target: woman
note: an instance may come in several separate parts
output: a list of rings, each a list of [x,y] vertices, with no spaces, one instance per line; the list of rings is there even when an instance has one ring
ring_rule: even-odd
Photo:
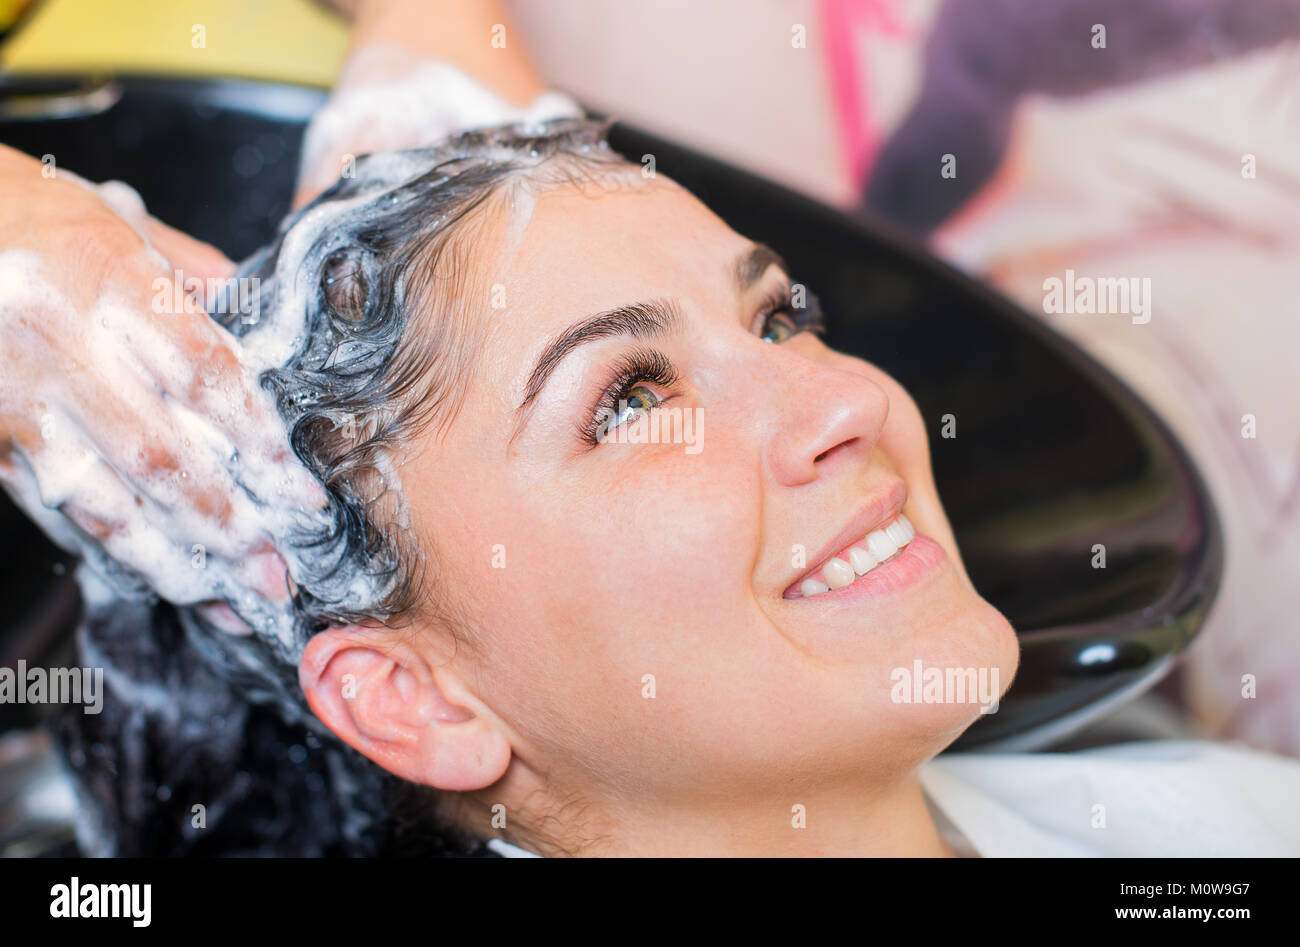
[[[299,679],[309,707],[337,738],[401,778],[450,793],[447,820],[475,836],[504,835],[539,851],[679,852],[717,850],[701,826],[722,818],[743,846],[829,852],[834,841],[896,853],[943,853],[914,771],[979,716],[979,705],[891,703],[891,670],[914,665],[990,668],[1009,685],[1018,655],[1013,630],[969,585],[935,491],[920,414],[899,386],[870,364],[830,351],[816,339],[818,312],[771,251],[735,234],[683,189],[609,152],[599,123],[560,120],[531,136],[508,129],[458,137],[439,150],[374,157],[285,226],[281,240],[239,274],[260,279],[262,302],[255,324],[232,323],[254,356],[295,338],[296,352],[267,376],[300,454],[336,498],[329,530],[299,540]],[[189,628],[209,654],[224,647],[233,667],[266,671],[265,687],[292,701],[278,627],[233,639],[198,612]],[[635,443],[634,430],[669,405],[703,415],[697,443]],[[790,829],[793,806],[817,813],[807,830]],[[493,807],[504,806],[505,832],[492,833]]]
[[[541,855],[857,854],[924,855],[997,852],[981,831],[1010,831],[995,810],[970,808],[980,775],[929,762],[1006,691],[1017,667],[1016,636],[970,585],[934,487],[920,414],[905,392],[879,369],[821,345],[815,300],[769,249],[749,243],[666,177],[649,178],[604,146],[602,124],[565,120],[464,134],[435,149],[375,155],[284,225],[279,240],[239,271],[261,288],[257,320],[227,319],[254,362],[280,361],[264,374],[297,455],[329,490],[329,517],[284,543],[294,588],[289,618],[211,606],[180,610],[114,602],[94,610],[83,645],[111,668],[105,715],[76,717],[65,732],[103,821],[82,837],[96,851],[479,852],[488,839]],[[1059,817],[1123,852],[1124,820],[1150,799],[1107,795],[1114,760],[1094,757],[1090,789],[1121,823],[1108,835],[1057,791],[1047,800]],[[991,704],[948,692],[918,702],[898,682],[916,667],[967,670],[993,685]],[[1294,819],[1263,841],[1278,811],[1268,800],[1223,822],[1242,850],[1297,850]],[[1242,778],[1292,793],[1300,783],[1295,766],[1242,752],[1227,755]],[[649,435],[683,428],[654,423],[675,408],[698,418],[690,439]],[[1056,836],[1039,854],[1079,854],[1077,840]],[[1060,784],[1059,757],[1036,765]]]

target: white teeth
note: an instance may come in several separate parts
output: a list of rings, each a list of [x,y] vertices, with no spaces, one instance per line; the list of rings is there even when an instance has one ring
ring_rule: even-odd
[[[817,580],[809,579],[803,582],[800,588],[801,594],[805,597],[810,597],[830,590],[828,585]]]
[[[838,589],[851,583],[855,577],[855,572],[848,562],[836,557],[828,561],[823,567],[822,572],[826,583],[830,589]]]
[[[853,547],[850,551],[850,558],[854,571],[859,575],[863,575],[879,564],[878,560],[868,552],[858,547]]]
[[[866,550],[855,547],[849,550],[849,562],[853,562],[853,571],[860,575],[865,575],[880,564],[880,560]]]
[[[887,537],[893,541],[897,547],[901,547],[907,543],[910,537],[907,534],[907,530],[901,517],[885,527],[884,531]]]
[[[888,559],[895,555],[916,536],[915,529],[908,519],[900,514],[896,519],[884,528],[872,531],[862,542],[848,550],[848,561],[836,556],[822,566],[821,573],[825,581],[810,578],[801,583],[800,590],[802,597],[809,597],[849,585],[858,577],[866,574]]]
[[[885,530],[874,530],[866,538],[869,550],[873,556],[882,561],[888,558],[897,552],[898,544],[886,534]]]

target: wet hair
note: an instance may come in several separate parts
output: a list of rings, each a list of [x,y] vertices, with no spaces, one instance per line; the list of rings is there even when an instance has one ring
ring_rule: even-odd
[[[431,148],[361,156],[328,191],[284,221],[274,241],[239,267],[235,276],[256,285],[256,321],[219,299],[212,302],[221,319],[251,352],[274,360],[261,374],[262,385],[272,393],[296,454],[326,487],[330,506],[320,528],[280,539],[293,553],[295,588],[290,626],[235,637],[209,624],[197,610],[108,598],[92,602],[78,637],[83,660],[106,669],[104,713],[66,716],[60,733],[86,805],[77,840],[84,852],[106,855],[245,854],[299,855],[400,853],[482,854],[482,841],[440,819],[434,793],[400,780],[345,746],[310,713],[298,682],[297,663],[310,636],[330,625],[369,621],[394,626],[415,608],[437,608],[440,600],[425,553],[416,542],[390,474],[390,457],[428,426],[451,419],[473,366],[476,334],[470,323],[474,246],[490,201],[559,185],[606,179],[635,167],[608,147],[606,121],[564,119],[531,126],[513,125],[466,133]]]

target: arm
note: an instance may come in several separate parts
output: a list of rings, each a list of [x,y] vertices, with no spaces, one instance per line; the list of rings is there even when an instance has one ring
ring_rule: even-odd
[[[501,0],[332,0],[333,6],[352,20],[349,56],[369,46],[384,45],[400,47],[420,57],[449,64],[513,104],[524,107],[546,90]],[[500,37],[504,45],[493,46],[494,36]]]
[[[543,121],[549,118],[581,115],[581,108],[568,96],[546,89],[499,0],[329,0],[336,9],[354,18],[348,58],[329,103],[314,117],[305,137],[295,207],[305,204],[338,179],[358,155],[376,151],[425,146],[462,130],[514,121]]]

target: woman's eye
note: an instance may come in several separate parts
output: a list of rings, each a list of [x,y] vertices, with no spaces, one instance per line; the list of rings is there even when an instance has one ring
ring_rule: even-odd
[[[783,342],[797,334],[800,330],[799,326],[787,311],[777,310],[766,317],[760,337],[764,340],[778,344]]]
[[[636,385],[629,389],[620,402],[610,423],[611,428],[624,423],[639,414],[652,409],[659,403],[659,397],[650,389],[642,385]]]
[[[614,430],[657,407],[663,400],[652,390],[643,384],[634,384],[624,389],[619,395],[597,411],[594,427],[588,432],[587,439],[594,444],[605,440]]]
[[[651,350],[637,350],[623,357],[615,367],[616,374],[608,383],[585,428],[580,431],[580,436],[593,447],[601,442],[617,428],[652,411],[674,396],[673,392],[681,378],[670,361],[662,353]]]

